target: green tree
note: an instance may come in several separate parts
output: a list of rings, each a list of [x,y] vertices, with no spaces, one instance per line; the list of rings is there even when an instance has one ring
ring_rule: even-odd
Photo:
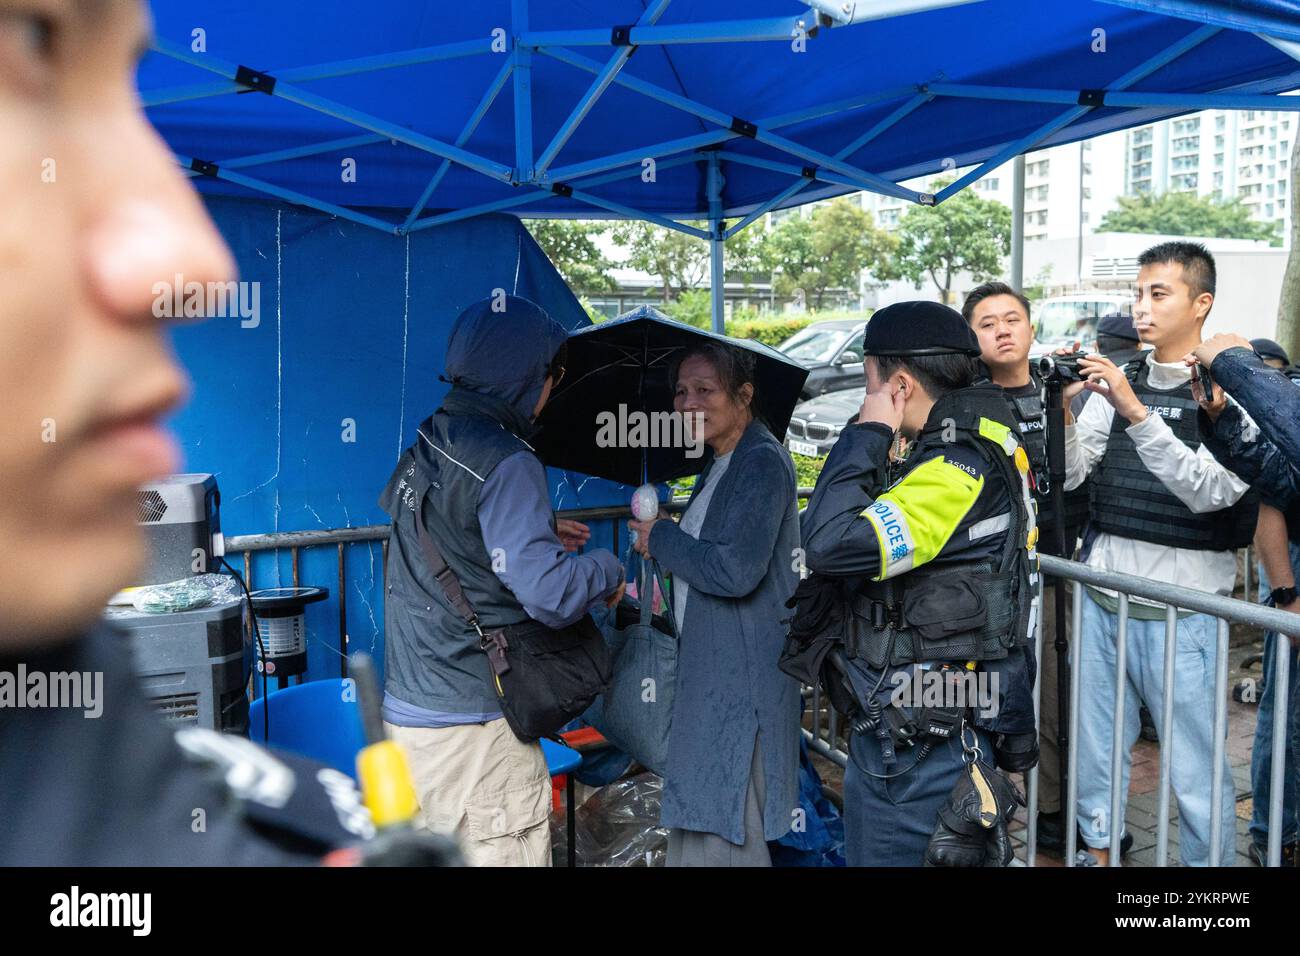
[[[871,216],[852,200],[838,199],[832,202],[818,205],[810,216],[791,216],[768,233],[761,245],[757,256],[774,275],[777,295],[789,296],[797,289],[803,290],[812,308],[820,309],[827,292],[832,289],[846,289],[856,296],[861,275],[865,269],[884,279],[892,273],[890,262],[897,243],[887,232],[875,226]]]
[[[910,279],[918,288],[926,275],[934,282],[945,303],[949,302],[953,278],[960,272],[968,272],[977,282],[992,279],[1001,273],[1002,258],[1010,253],[1011,215],[1009,208],[1001,203],[979,197],[972,190],[962,190],[938,206],[912,206],[901,218],[895,236],[899,243],[894,262],[895,275]],[[941,190],[950,180],[936,180],[931,185],[932,193]]]
[[[609,231],[609,225],[602,222],[554,219],[525,220],[525,226],[572,289],[578,293],[614,291],[616,284],[608,272],[614,265],[601,251],[595,239]]]
[[[1119,197],[1115,208],[1106,213],[1098,227],[1098,231],[1141,233],[1201,237],[1254,239],[1280,243],[1275,223],[1262,223],[1253,220],[1249,209],[1237,198],[1225,201],[1186,192],[1166,192],[1158,195],[1149,193]]]
[[[659,280],[662,290],[662,300],[665,304],[685,290],[700,285],[709,272],[709,250],[707,242],[684,233],[641,221],[621,223],[613,229],[614,241],[627,250],[626,264],[649,274]],[[701,228],[707,228],[706,224],[695,222],[689,224]]]
[[[613,239],[627,250],[626,264],[654,276],[660,281],[662,301],[666,304],[690,290],[709,287],[706,280],[710,277],[710,242],[689,235],[642,221],[621,223],[613,229]],[[762,226],[751,225],[726,241],[724,248],[724,273],[747,282],[749,275],[762,268],[760,252],[765,235]],[[708,231],[708,222],[694,221],[686,224]]]

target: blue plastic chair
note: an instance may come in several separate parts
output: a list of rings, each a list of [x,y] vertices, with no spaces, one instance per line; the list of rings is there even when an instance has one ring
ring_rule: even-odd
[[[272,692],[265,700],[260,697],[249,706],[250,740],[263,743],[263,710],[270,704],[270,731],[269,744],[318,761],[356,778],[356,755],[366,744],[355,688],[345,685],[344,679],[334,678],[294,685]]]
[[[270,729],[269,744],[326,764],[356,779],[356,755],[366,744],[358,705],[355,699],[355,688],[345,687],[344,679],[334,678],[294,685],[275,691],[264,699],[260,697],[250,705],[250,738],[256,742],[263,742],[264,708],[270,704]],[[581,767],[584,758],[576,750],[543,738],[541,744],[550,777],[567,775]],[[575,824],[574,781],[569,778],[566,782],[568,837],[567,857],[569,867],[577,864],[573,828]]]
[[[548,739],[541,739],[541,744],[550,776],[554,776],[571,773],[579,768],[583,761],[582,755],[577,751]]]

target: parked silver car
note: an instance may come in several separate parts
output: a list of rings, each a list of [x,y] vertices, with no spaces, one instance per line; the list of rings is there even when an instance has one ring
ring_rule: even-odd
[[[865,396],[865,385],[858,387],[831,392],[801,403],[795,408],[787,431],[786,446],[793,453],[811,457],[820,457],[826,455],[837,440],[842,429],[859,411]]]

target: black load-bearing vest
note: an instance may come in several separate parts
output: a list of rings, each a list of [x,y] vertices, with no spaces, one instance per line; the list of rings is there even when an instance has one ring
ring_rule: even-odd
[[[1258,497],[1250,491],[1231,507],[1210,513],[1195,514],[1146,467],[1126,429],[1128,424],[1117,413],[1113,420],[1105,452],[1091,475],[1091,523],[1096,530],[1154,544],[1194,550],[1224,551],[1245,547],[1252,541],[1258,513]],[[1190,381],[1172,390],[1158,390],[1149,385],[1149,368],[1144,351],[1125,366],[1125,372],[1137,397],[1152,414],[1160,415],[1183,444],[1194,450],[1199,447],[1198,405],[1192,395]]]
[[[1038,523],[1041,530],[1039,551],[1054,555],[1058,552],[1054,532],[1054,513],[1050,483],[1047,447],[1047,418],[1041,378],[1031,371],[1031,380],[1036,389],[1032,394],[1012,396],[1008,390],[1006,397],[1015,417],[1019,436],[1026,449],[1034,475],[1034,498],[1038,505]],[[1067,557],[1073,554],[1074,545],[1088,517],[1089,501],[1089,484],[1086,480],[1079,488],[1064,492],[1064,517]]]
[[[989,483],[1003,482],[1010,506],[1010,518],[1000,551],[982,560],[922,566],[897,578],[863,582],[852,597],[845,632],[846,652],[877,669],[925,661],[976,661],[1004,659],[1012,648],[1026,644],[1037,568],[1036,554],[1027,547],[1031,534],[1023,480],[1015,462],[1014,449],[997,439],[999,427],[1020,447],[1017,428],[1000,388],[989,384],[951,392],[936,403],[928,424],[908,459],[922,462],[936,450],[957,445],[975,450],[988,466]],[[955,442],[945,442],[941,439],[948,419],[955,425]],[[981,420],[1000,426],[981,430]]]

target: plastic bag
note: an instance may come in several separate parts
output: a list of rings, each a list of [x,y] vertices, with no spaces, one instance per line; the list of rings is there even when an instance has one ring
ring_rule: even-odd
[[[668,829],[659,825],[663,781],[655,774],[645,772],[612,783],[595,791],[575,812],[577,865],[588,867],[663,867],[666,859]],[[552,849],[555,866],[564,866],[567,844],[565,812],[561,811],[552,817]]]
[[[132,603],[136,610],[145,613],[168,613],[192,610],[213,605],[223,605],[240,599],[241,595],[236,582],[232,576],[214,573],[208,573],[161,584],[146,586],[133,594]]]

